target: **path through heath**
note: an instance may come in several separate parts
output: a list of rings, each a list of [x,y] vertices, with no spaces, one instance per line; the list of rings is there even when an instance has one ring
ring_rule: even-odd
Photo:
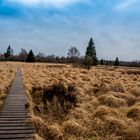
[[[29,124],[27,124],[27,110],[25,107],[26,102],[27,104],[27,99],[25,94],[24,91],[22,81],[22,74],[20,69],[18,69],[11,87],[8,94],[5,104],[1,112],[0,113],[0,140],[21,140],[31,139],[32,135],[34,132],[34,128]]]

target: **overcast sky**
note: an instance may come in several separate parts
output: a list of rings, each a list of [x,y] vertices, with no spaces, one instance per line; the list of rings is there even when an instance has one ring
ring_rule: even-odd
[[[21,48],[25,48],[26,50],[33,49],[34,53],[42,52],[46,54],[46,55],[53,54],[61,56],[66,56],[68,48],[72,46],[76,46],[79,50],[81,55],[84,55],[87,45],[89,41],[90,37],[93,37],[97,51],[98,58],[110,59],[114,59],[118,56],[122,60],[140,60],[140,0],[0,0],[0,52],[4,52],[9,44],[10,44],[16,54],[19,52]]]

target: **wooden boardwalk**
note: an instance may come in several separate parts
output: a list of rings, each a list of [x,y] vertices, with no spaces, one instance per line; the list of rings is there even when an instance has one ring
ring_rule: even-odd
[[[27,99],[23,89],[22,79],[22,75],[20,70],[18,69],[13,82],[10,90],[8,95],[4,106],[1,112],[0,113],[0,140],[24,140],[31,139],[32,135],[34,132],[34,131],[33,127],[29,124],[27,124],[27,111],[25,107],[25,105],[27,101]]]

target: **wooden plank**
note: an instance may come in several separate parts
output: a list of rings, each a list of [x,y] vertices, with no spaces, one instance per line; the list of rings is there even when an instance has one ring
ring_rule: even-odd
[[[20,126],[10,126],[12,127],[6,126],[2,126],[4,127],[0,126],[0,130],[3,130],[1,131],[6,130],[33,130],[35,129],[31,126],[23,125],[25,126],[18,125]]]
[[[13,119],[11,118],[18,119],[22,119],[20,118],[25,119],[27,118],[27,115],[1,115],[0,118],[0,120],[4,118],[7,119]]]
[[[31,134],[35,131],[32,129],[26,129],[20,130],[16,129],[18,130],[7,130],[9,131],[5,130],[0,130],[0,137],[2,133],[4,135],[5,134],[9,135],[10,134],[16,134],[14,135],[21,134]]]
[[[2,123],[0,124],[0,128],[5,127],[21,127],[19,126],[23,127],[22,126],[30,127],[31,125],[27,123],[23,122],[14,122],[16,123],[13,122],[11,123]]]
[[[19,114],[24,115],[24,114],[27,115],[29,114],[26,112],[15,112],[9,111],[11,112],[7,111],[8,112],[4,111],[6,112],[1,112],[0,115],[11,115],[9,114],[14,115],[21,115]]]
[[[26,118],[0,118],[0,121],[26,121]]]
[[[1,134],[0,136],[0,140],[3,140],[10,139],[8,140],[15,139],[19,138],[17,139],[21,138],[26,139],[27,138],[31,138],[33,136],[30,134],[15,134],[17,135],[13,134],[8,135],[4,134]]]

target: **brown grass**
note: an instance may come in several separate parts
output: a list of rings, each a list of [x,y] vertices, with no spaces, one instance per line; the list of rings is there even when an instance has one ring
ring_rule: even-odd
[[[30,110],[31,115],[31,119],[36,129],[37,134],[36,137],[50,140],[135,140],[140,139],[139,131],[140,129],[140,87],[140,77],[138,69],[116,68],[101,68],[95,67],[90,70],[86,70],[78,68],[74,68],[69,65],[65,65],[41,64],[36,63],[34,64],[22,64],[23,76],[24,85],[27,93],[29,102],[28,106]],[[76,102],[69,102],[69,97],[74,97]],[[74,85],[74,88],[68,86],[70,85]],[[69,87],[71,91],[69,94]]]
[[[16,68],[15,64],[11,63],[2,63],[1,61],[0,66],[0,110],[2,109],[4,102],[7,96],[8,90],[9,89],[15,74]]]
[[[124,99],[118,98],[110,94],[106,94],[108,95],[103,95],[98,98],[99,101],[101,105],[106,105],[107,106],[116,108],[121,107],[126,107],[127,105]]]
[[[140,74],[140,70],[138,69],[130,69],[126,71],[128,73],[126,74],[130,74],[139,75]]]
[[[136,106],[131,107],[129,110],[128,108],[127,116],[128,118],[132,118],[134,120],[140,120],[140,107]]]
[[[135,95],[133,96],[139,97],[140,95],[140,87],[134,87],[130,90],[130,94]]]

